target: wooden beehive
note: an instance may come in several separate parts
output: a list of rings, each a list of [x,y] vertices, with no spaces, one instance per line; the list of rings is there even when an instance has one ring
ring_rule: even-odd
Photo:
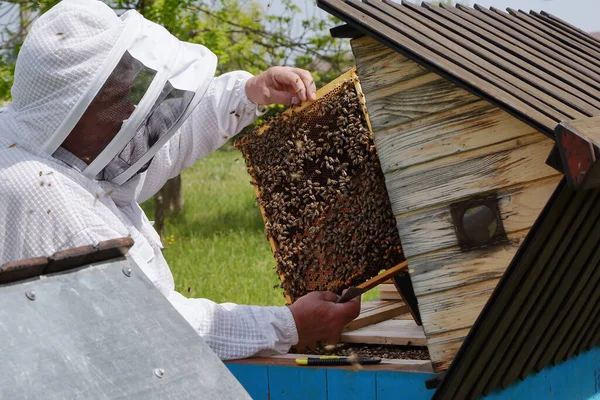
[[[291,108],[236,142],[243,154],[257,194],[257,200],[266,225],[266,233],[270,240],[285,294],[290,303],[312,290],[328,290],[339,293],[345,288],[360,283],[382,271],[404,262],[399,238],[364,106],[364,99],[355,70],[352,69],[318,91],[316,102]]]
[[[479,398],[494,392],[494,398],[588,398],[597,392],[595,380],[598,361],[588,364],[585,357],[595,357],[600,339],[600,229],[600,193],[600,40],[547,13],[452,6],[375,0],[317,0],[317,5],[348,24],[331,29],[334,36],[351,40],[383,171],[422,319],[433,370],[441,373],[426,384],[438,391],[410,397],[454,400]],[[533,390],[523,387],[558,371],[569,376],[570,388],[557,391],[552,380]],[[387,381],[398,384],[397,390],[386,388],[374,396],[404,393],[404,388],[418,389],[422,383],[404,385],[399,374],[390,379],[376,378],[376,388],[384,388]],[[349,378],[326,394],[342,392],[347,385],[364,386]],[[566,372],[562,369],[579,363],[587,372]],[[498,389],[512,387],[503,394]]]
[[[598,115],[600,106],[596,67],[600,54],[595,40],[550,16],[511,10],[507,13],[494,9],[424,5],[386,1],[320,0],[319,5],[357,28],[339,30],[353,35],[352,46],[368,109],[381,163],[418,303],[434,368],[438,372],[446,370],[527,234],[562,177],[555,141],[555,127],[561,122]]]
[[[415,290],[432,360],[437,371],[446,370],[497,283],[561,178],[560,174],[544,163],[553,145],[552,140],[489,102],[472,94],[369,37],[352,40],[352,45],[370,113],[375,139],[413,284]],[[500,215],[508,241],[503,244],[464,251],[459,245],[450,205],[490,194],[496,195]]]

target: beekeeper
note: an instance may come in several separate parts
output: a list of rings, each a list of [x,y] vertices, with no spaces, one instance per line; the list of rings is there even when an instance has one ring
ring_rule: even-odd
[[[149,278],[223,360],[287,352],[292,346],[336,339],[345,324],[357,316],[360,306],[357,301],[334,305],[337,296],[328,292],[312,292],[289,307],[264,307],[214,303],[205,299],[188,299],[174,291],[173,276],[162,254],[160,239],[138,204],[150,198],[171,178],[223,144],[258,116],[258,104],[291,103],[315,98],[315,87],[308,72],[293,68],[275,67],[255,77],[246,72],[231,72],[215,78],[217,57],[204,46],[179,41],[162,27],[145,19],[136,11],[129,11],[119,17],[104,3],[94,0],[64,0],[37,20],[33,25],[18,56],[12,93],[13,100],[0,115],[0,264],[26,258],[50,255],[57,251],[130,235],[136,241],[129,253]]]

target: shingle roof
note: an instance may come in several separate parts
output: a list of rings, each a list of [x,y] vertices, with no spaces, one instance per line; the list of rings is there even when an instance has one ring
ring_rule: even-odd
[[[547,13],[525,12],[510,9],[506,12],[493,8],[435,5],[424,3],[420,6],[404,1],[400,4],[391,1],[365,0],[316,0],[319,6],[365,34],[370,36],[479,96],[490,101],[549,136],[553,137],[558,122],[600,115],[600,40]]]

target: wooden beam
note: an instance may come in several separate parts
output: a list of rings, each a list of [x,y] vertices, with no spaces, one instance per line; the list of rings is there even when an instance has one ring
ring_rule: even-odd
[[[392,319],[372,325],[348,332],[342,333],[340,341],[344,343],[383,344],[398,345],[426,346],[426,340],[423,328],[418,326],[413,320],[400,320]]]
[[[378,286],[379,294],[379,298],[382,300],[401,300],[402,298],[400,294],[396,288],[393,283],[383,283]]]
[[[405,90],[400,91],[395,85],[382,87],[370,92],[363,86],[371,117],[371,121],[375,132],[417,119],[421,118],[432,113],[440,112],[477,101],[480,99],[464,90],[458,88],[448,81],[432,73],[420,76],[401,84]]]
[[[402,315],[408,312],[408,306],[402,301],[390,301],[384,302],[378,301],[376,306],[370,307],[363,305],[360,315],[356,319],[351,322],[344,328],[344,332],[352,331],[358,329],[394,318],[394,317]]]

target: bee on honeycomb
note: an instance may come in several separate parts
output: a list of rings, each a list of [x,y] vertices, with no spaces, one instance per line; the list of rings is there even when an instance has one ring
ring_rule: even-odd
[[[243,153],[249,173],[258,193],[257,201],[265,218],[265,230],[267,237],[272,239],[277,271],[282,280],[281,286],[287,298],[292,301],[311,291],[329,290],[339,294],[344,288],[361,283],[381,271],[401,263],[404,259],[394,217],[373,140],[354,81],[350,79],[345,81],[306,108],[282,114],[238,140],[236,145]]]

